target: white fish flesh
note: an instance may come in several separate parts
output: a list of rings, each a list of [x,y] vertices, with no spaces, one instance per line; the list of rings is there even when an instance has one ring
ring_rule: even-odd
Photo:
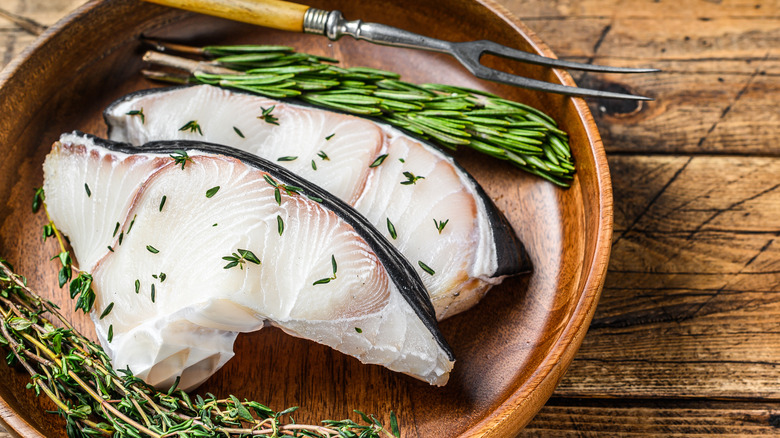
[[[380,364],[437,385],[445,384],[455,359],[436,326],[435,315],[422,282],[404,257],[348,205],[316,186],[267,161],[228,147],[187,141],[155,143],[141,150],[78,133],[63,135],[44,162],[44,187],[48,212],[59,229],[69,237],[79,269],[91,273],[97,298],[92,316],[101,342],[118,370],[127,367],[150,384],[167,388],[178,375],[184,390],[199,385],[230,358],[237,333],[258,330],[268,323],[288,333],[325,344],[367,363]],[[185,151],[189,158],[176,161],[177,151]],[[112,302],[113,308],[104,318],[99,317]]]
[[[501,214],[474,179],[450,158],[431,145],[409,137],[397,129],[365,119],[206,85],[140,91],[121,98],[108,107],[104,113],[111,139],[139,146],[153,140],[194,139],[228,145],[273,161],[322,187],[356,208],[404,254],[422,278],[439,319],[459,313],[477,303],[490,287],[501,282],[505,276],[529,271],[530,267],[522,246]],[[270,108],[275,124],[262,119],[262,110]],[[200,129],[179,129],[194,121]],[[371,166],[379,156],[384,158],[380,165]]]

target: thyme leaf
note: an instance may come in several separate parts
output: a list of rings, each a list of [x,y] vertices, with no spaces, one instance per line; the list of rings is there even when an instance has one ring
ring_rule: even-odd
[[[337,277],[337,263],[335,257],[336,256],[332,254],[331,258],[331,262],[332,272],[333,273],[332,277],[326,277],[315,281],[313,284],[314,285],[326,284],[336,279]]]
[[[139,110],[132,110],[127,112],[126,115],[139,117],[143,125],[144,123],[145,125],[145,116],[143,111],[143,107]]]
[[[234,126],[233,127],[234,132],[240,137],[242,138],[246,138],[245,137],[241,130],[238,128]]]
[[[206,191],[206,196],[207,198],[211,198],[220,190],[220,186],[216,186],[211,188]]]
[[[295,156],[282,156],[277,159],[277,161],[282,162],[294,161],[295,160],[299,157]]]
[[[114,306],[114,302],[111,302],[104,310],[101,314],[99,318],[101,320],[103,319],[110,314]]]
[[[279,125],[278,118],[272,115],[273,110],[275,109],[275,104],[267,109],[262,107],[261,108],[262,114],[256,118],[266,121],[268,124]]]
[[[151,245],[147,245],[146,248],[149,252],[155,254],[159,253],[159,250],[154,247]]]
[[[44,195],[44,191],[42,187],[36,188],[34,194],[32,204],[32,212],[37,213],[44,202],[45,197]]]
[[[192,133],[197,133],[202,136],[203,134],[201,127],[196,120],[192,120],[183,125],[180,129],[179,127],[179,131],[191,132]]]
[[[433,219],[435,224],[435,226],[439,234],[441,234],[444,228],[447,224],[449,221],[449,219],[447,219],[443,221],[438,221],[435,219]]]
[[[222,259],[229,262],[229,263],[224,266],[223,269],[229,269],[237,266],[243,270],[244,263],[249,262],[260,266],[261,262],[257,257],[252,251],[244,249],[237,249],[237,251],[228,256],[221,257]]]
[[[185,165],[188,161],[192,163],[192,159],[189,156],[187,152],[183,150],[177,150],[168,156],[174,159],[175,164],[181,164],[181,169],[184,170]]]
[[[431,268],[421,261],[418,261],[418,265],[427,273],[432,276],[435,275],[435,271]]]
[[[87,183],[85,183],[84,186],[86,193],[88,197],[91,197],[92,192],[91,191]]]
[[[384,162],[388,155],[389,154],[382,154],[377,157],[372,163],[369,167],[370,168],[378,167],[380,165]]]
[[[396,230],[394,224],[389,220],[391,219],[387,218],[387,228],[390,235],[394,241],[397,237],[397,235]]]
[[[422,176],[415,176],[413,173],[406,171],[402,174],[407,178],[406,180],[401,182],[400,184],[405,185],[411,185],[416,184],[416,183],[419,179],[423,179],[426,177]]]

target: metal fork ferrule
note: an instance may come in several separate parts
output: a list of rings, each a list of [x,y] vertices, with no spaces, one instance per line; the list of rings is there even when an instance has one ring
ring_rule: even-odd
[[[326,24],[328,19],[329,11],[314,8],[310,8],[304,13],[303,28],[304,33],[310,33],[314,34],[325,35]]]

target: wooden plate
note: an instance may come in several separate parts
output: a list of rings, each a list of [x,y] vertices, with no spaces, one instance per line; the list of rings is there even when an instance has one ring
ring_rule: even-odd
[[[448,386],[438,389],[376,366],[367,366],[327,348],[268,329],[238,337],[236,357],[199,390],[261,401],[279,410],[292,406],[302,406],[295,418],[299,423],[354,416],[352,408],[376,414],[388,424],[390,410],[396,411],[405,437],[483,436],[502,437],[515,435],[545,403],[575,354],[593,314],[606,272],[612,229],[612,199],[608,169],[600,139],[588,109],[582,101],[478,81],[448,56],[371,45],[347,38],[335,43],[321,37],[272,31],[129,0],[90,2],[52,28],[0,75],[0,253],[28,277],[32,286],[62,306],[78,328],[93,334],[91,323],[81,314],[74,314],[72,301],[56,285],[56,264],[47,260],[57,251],[52,241],[40,244],[44,216],[31,214],[32,189],[42,184],[41,164],[53,141],[63,132],[76,129],[100,135],[106,134],[100,111],[113,100],[130,91],[155,86],[140,77],[141,34],[195,44],[248,42],[292,45],[300,50],[338,58],[347,66],[360,65],[397,71],[410,81],[448,83],[480,88],[545,109],[569,133],[579,172],[571,189],[565,190],[464,149],[455,154],[503,210],[530,252],[535,268],[533,275],[510,279],[495,287],[477,307],[440,324],[458,359]],[[490,0],[452,0],[445,6],[436,0],[369,1],[311,0],[313,7],[342,10],[346,17],[385,23],[432,36],[458,41],[486,39],[551,56],[550,50],[513,16]],[[4,364],[0,364],[0,416],[10,429],[25,437],[64,436],[64,421],[43,412],[54,405],[24,388],[29,376]],[[570,77],[563,73],[491,59],[492,64],[536,78],[573,85]]]

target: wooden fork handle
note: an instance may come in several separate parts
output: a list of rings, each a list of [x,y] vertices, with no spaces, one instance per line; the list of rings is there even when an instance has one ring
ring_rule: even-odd
[[[294,3],[280,0],[144,0],[149,2],[172,7],[224,18],[287,31],[303,32],[303,26],[304,16],[309,6]]]

